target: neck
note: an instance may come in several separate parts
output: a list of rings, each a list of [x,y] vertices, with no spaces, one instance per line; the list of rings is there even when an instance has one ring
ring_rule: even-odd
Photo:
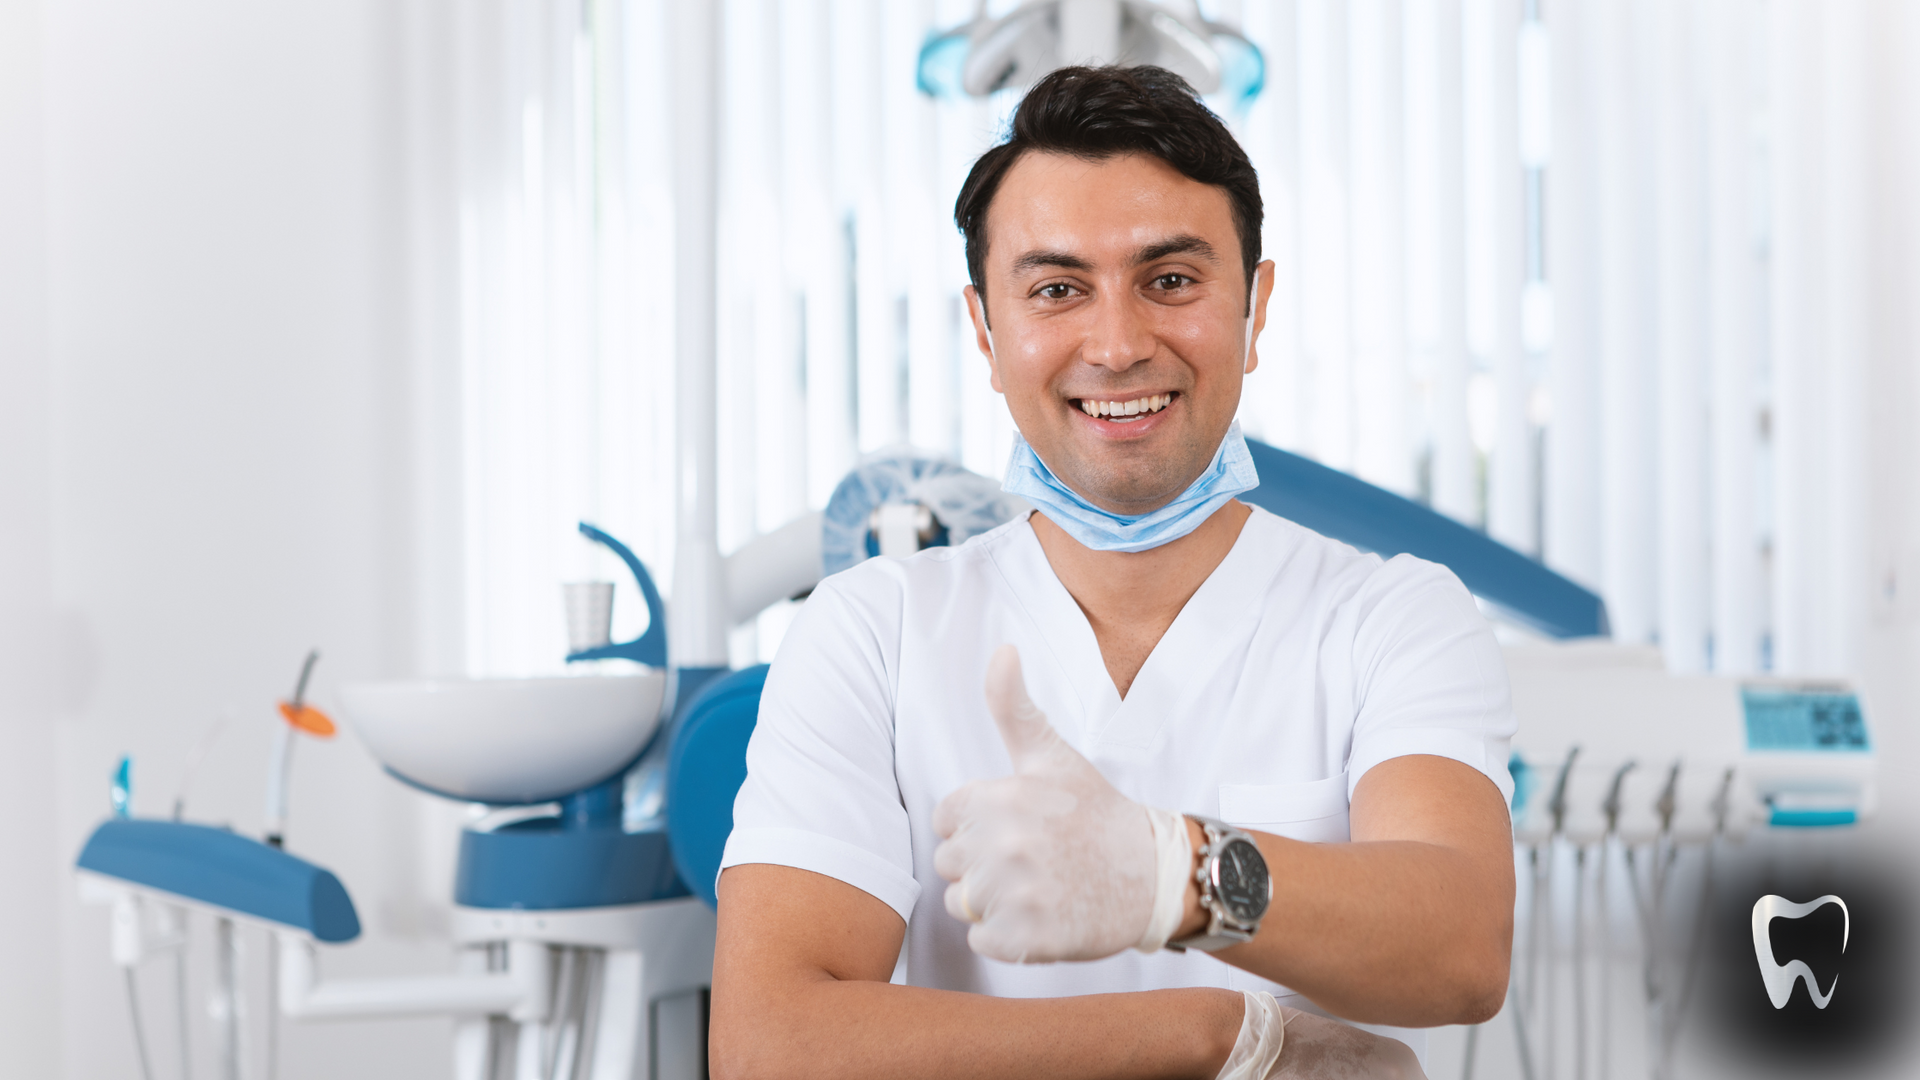
[[[1031,524],[1054,573],[1085,614],[1097,638],[1107,668],[1122,699],[1149,654],[1187,602],[1230,551],[1252,510],[1245,504],[1231,500],[1193,531],[1162,546],[1139,552],[1096,551],[1082,545],[1038,511],[1031,516]]]

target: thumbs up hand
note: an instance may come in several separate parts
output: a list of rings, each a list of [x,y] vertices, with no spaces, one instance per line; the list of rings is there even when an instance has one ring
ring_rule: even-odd
[[[946,797],[935,810],[933,826],[943,840],[935,852],[934,868],[950,883],[944,904],[951,915],[972,924],[968,944],[979,955],[1018,963],[1098,959],[1134,947],[1150,952],[1162,946],[1181,920],[1193,860],[1185,821],[1172,812],[1145,807],[1122,796],[1086,759],[1063,740],[1026,693],[1017,649],[1003,645],[988,663],[986,701],[1013,763],[1013,776],[971,782]]]

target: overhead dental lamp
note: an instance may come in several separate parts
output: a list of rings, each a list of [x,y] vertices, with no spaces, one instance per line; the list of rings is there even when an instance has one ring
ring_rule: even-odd
[[[1235,27],[1203,18],[1195,0],[1161,3],[1154,0],[1032,0],[999,17],[988,16],[984,0],[972,21],[932,35],[919,53],[918,88],[936,98],[986,97],[996,92],[1028,87],[1054,69],[1072,64],[1157,65],[1179,74],[1203,95],[1221,94],[1242,105],[1257,96],[1264,84],[1264,59],[1260,50]]]

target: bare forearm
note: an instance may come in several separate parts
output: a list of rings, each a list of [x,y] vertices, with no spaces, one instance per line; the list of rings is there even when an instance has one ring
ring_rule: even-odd
[[[1007,999],[875,982],[821,978],[800,984],[768,985],[762,993],[741,989],[727,995],[716,985],[711,1052],[714,1076],[726,1079],[911,1077],[947,1080],[971,1078],[1034,1078],[1213,1077],[1231,1050],[1240,1022],[1242,994],[1216,989],[1169,990],[1051,999]]]
[[[901,950],[906,923],[874,897],[837,880],[790,867],[757,864],[729,868],[719,881],[719,922],[714,970],[710,1056],[713,1075],[729,1080],[889,1077],[944,1078],[1215,1077],[1234,1044],[1243,1014],[1243,995],[1219,989],[1184,989],[1052,999],[1008,999],[895,985],[887,981]]]
[[[1351,802],[1350,843],[1316,844],[1253,832],[1273,880],[1272,902],[1254,941],[1217,953],[1221,960],[1288,986],[1345,1019],[1410,1026],[1479,1022],[1496,1013],[1505,994],[1511,945],[1514,884],[1510,825],[1499,790],[1486,776],[1458,762],[1437,756],[1409,755],[1378,764],[1360,779]],[[1206,924],[1196,890],[1188,889],[1188,914],[1178,937],[1195,932]],[[1196,824],[1188,834],[1197,844],[1202,837]]]
[[[1290,986],[1334,1013],[1353,1020],[1414,1026],[1478,1021],[1497,1011],[1505,986],[1511,940],[1512,883],[1463,852],[1427,843],[1395,840],[1322,846],[1257,834],[1274,879],[1274,894],[1267,920],[1253,942],[1217,954],[1223,961]]]

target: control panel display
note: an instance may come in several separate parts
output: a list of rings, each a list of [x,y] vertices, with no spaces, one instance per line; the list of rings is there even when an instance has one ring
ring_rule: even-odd
[[[1756,685],[1741,688],[1748,750],[1801,752],[1842,751],[1867,752],[1871,747],[1857,695],[1842,688],[1760,686]]]

